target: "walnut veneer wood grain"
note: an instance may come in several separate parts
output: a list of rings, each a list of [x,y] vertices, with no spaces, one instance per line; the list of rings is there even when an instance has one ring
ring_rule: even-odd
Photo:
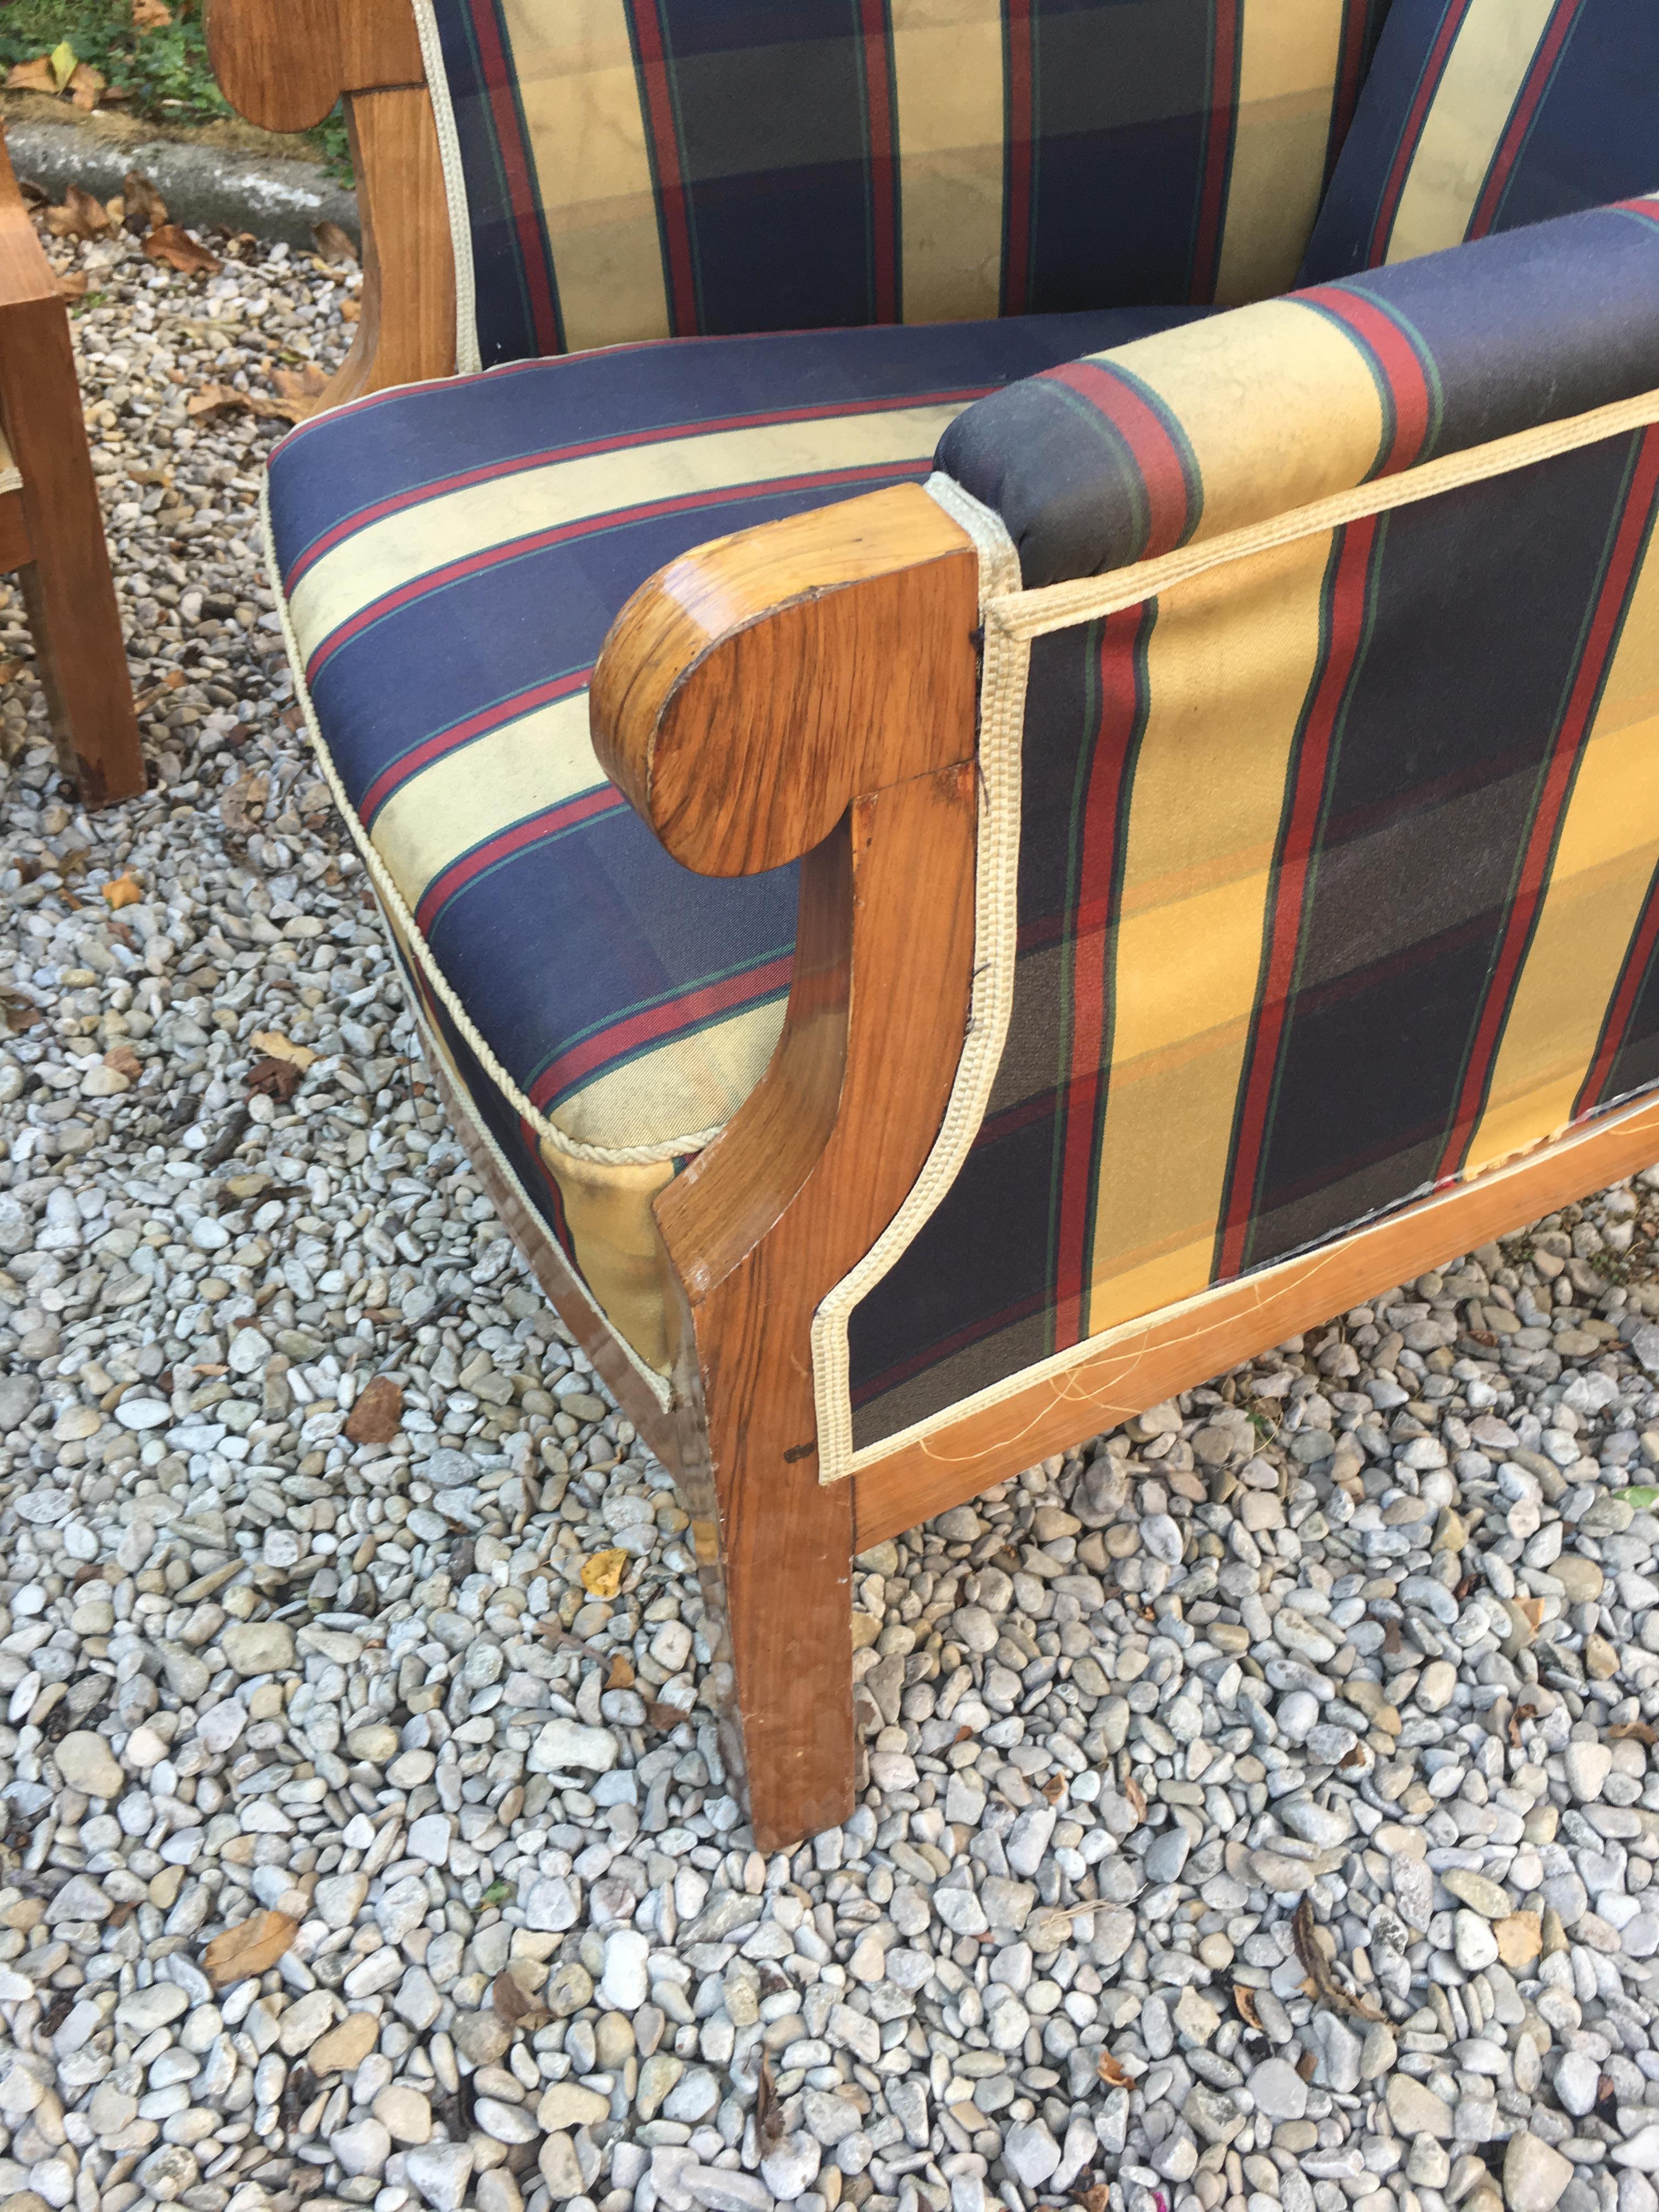
[[[969,538],[918,485],[906,483],[709,542],[660,570],[629,600],[609,633],[594,672],[589,711],[600,763],[675,858],[701,873],[730,877],[770,869],[819,843],[858,793],[970,757],[976,691],[976,555]]]
[[[37,661],[63,768],[76,781],[84,804],[94,807],[135,795],[145,784],[130,675],[88,443],[66,308],[18,190],[0,132],[0,431],[21,477],[21,488],[0,501],[9,514],[0,525],[0,568],[16,567],[34,636]]]
[[[224,97],[249,120],[273,132],[296,132],[312,128],[329,116],[339,98],[352,92],[425,83],[424,69],[410,0],[210,0],[206,25],[210,60]]]
[[[1051,1376],[1038,1377],[992,1407],[966,1411],[941,1431],[866,1467],[853,1478],[857,1547],[861,1550],[977,1494],[984,1488],[1370,1298],[1659,1160],[1659,1100],[1652,1100],[1462,1187],[1435,1195],[1325,1247],[1104,1334],[1082,1362]]]

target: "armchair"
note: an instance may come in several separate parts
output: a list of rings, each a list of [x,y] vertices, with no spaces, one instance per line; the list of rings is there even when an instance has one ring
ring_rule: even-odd
[[[1526,181],[1516,103],[1559,137],[1566,17],[1597,33],[1622,0],[1541,7],[1525,55],[1489,1],[1246,0],[1240,9],[805,0],[760,18],[720,6],[457,0],[403,7],[216,0],[209,23],[226,92],[258,122],[294,128],[349,98],[379,296],[331,410],[283,442],[270,471],[271,556],[316,744],[375,887],[459,1127],[550,1299],[688,1497],[758,1844],[767,1850],[845,1817],[854,1792],[850,1571],[858,1552],[1184,1387],[1647,1163],[1659,1148],[1659,574],[1644,560],[1659,495],[1658,143],[1626,114],[1659,30],[1632,16],[1562,220],[1505,229],[1505,196],[1437,159],[1491,121],[1490,167]],[[1367,192],[1438,210],[1443,252],[1400,262]],[[1283,298],[1337,220],[1377,244]],[[1513,82],[1496,108],[1480,41],[1492,38]],[[1352,1451],[1309,1463],[1322,1484],[1353,1483]],[[1369,116],[1367,69],[1412,125]],[[1489,1357],[1449,1326],[1437,1363]]]
[[[0,571],[19,572],[62,765],[91,807],[132,796],[143,789],[143,769],[131,681],[84,426],[66,310],[16,185],[0,129]]]

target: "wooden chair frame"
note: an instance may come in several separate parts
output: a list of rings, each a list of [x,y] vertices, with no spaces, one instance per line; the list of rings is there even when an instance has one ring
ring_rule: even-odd
[[[1659,1100],[1650,1101],[1311,1252],[1103,1334],[1060,1381],[1042,1376],[832,1485],[819,1480],[810,1329],[819,1304],[892,1221],[938,1133],[962,1050],[975,947],[977,553],[968,536],[917,486],[878,493],[698,548],[646,583],[615,623],[596,670],[590,712],[602,763],[672,854],[700,872],[732,876],[802,861],[796,971],[779,1048],[750,1100],[655,1205],[678,1329],[672,1416],[664,1416],[574,1276],[475,1138],[477,1166],[548,1294],[650,1446],[678,1476],[692,1516],[757,1846],[768,1851],[845,1818],[855,1797],[849,1577],[857,1553],[1337,1313],[1646,1165],[1659,1153]],[[360,167],[368,302],[337,398],[453,370],[454,273],[434,125],[407,0],[213,0],[209,25],[222,84],[234,104],[266,128],[304,128],[346,96]]]
[[[8,447],[21,483],[0,489],[0,571],[19,571],[60,759],[86,805],[94,807],[134,796],[145,786],[131,678],[85,429],[66,308],[15,182],[0,130],[0,443]]]

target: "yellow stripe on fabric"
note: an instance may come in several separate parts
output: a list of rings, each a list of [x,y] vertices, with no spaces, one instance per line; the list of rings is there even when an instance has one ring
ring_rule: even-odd
[[[1571,794],[1539,921],[1519,979],[1492,1080],[1488,1102],[1473,1140],[1465,1173],[1471,1176],[1565,1129],[1594,1056],[1601,1028],[1659,854],[1659,559],[1650,554],[1634,588],[1619,646]]]
[[[502,9],[553,260],[568,350],[670,335],[668,298],[647,131],[623,0],[502,0]]]
[[[334,629],[381,598],[440,568],[541,531],[682,495],[715,492],[799,475],[927,460],[959,406],[955,403],[834,416],[701,434],[552,463],[439,495],[363,528],[325,555],[301,580],[289,601],[293,626],[307,656]],[[708,535],[734,526],[714,515]]]
[[[1130,373],[1157,394],[1181,426],[1196,460],[1204,494],[1200,533],[1206,538],[1361,484],[1376,462],[1383,434],[1383,410],[1374,377],[1358,343],[1336,320],[1292,300],[1273,300],[1126,343],[1095,357]]]
[[[455,859],[516,821],[605,782],[591,744],[586,690],[465,744],[410,779],[380,809],[371,828],[371,837],[403,896],[413,909],[435,877]]]
[[[1507,121],[1553,12],[1556,0],[1476,0],[1458,32],[1413,155],[1389,238],[1386,258],[1389,264],[1462,243]]]
[[[920,323],[994,317],[1000,313],[1002,249],[1005,71],[1001,0],[892,0],[890,20],[896,94],[902,224],[902,305],[904,321]]]
[[[750,1095],[769,1060],[782,1025],[786,1004],[781,996],[776,1001],[746,1009],[680,1035],[611,1069],[560,1100],[556,1109],[558,1127],[580,1142],[615,1145],[617,1131],[626,1129],[635,1145],[666,1142],[682,1131],[710,1129],[725,1123]]]
[[[559,1187],[579,1273],[609,1322],[650,1369],[665,1374],[672,1359],[667,1330],[665,1259],[653,1212],[653,1197],[673,1178],[673,1162],[626,1165],[597,1164],[573,1158],[544,1142],[538,1146],[543,1163]]]
[[[1313,227],[1323,189],[1345,11],[1344,0],[1244,0],[1241,35],[1238,102],[1215,297],[1217,305],[1233,305],[1264,299],[1291,289]]]
[[[1159,602],[1147,654],[1148,714],[1134,770],[1113,973],[1115,998],[1085,1335],[1193,1294],[1210,1282],[1239,1088],[1258,986],[1271,866],[1297,726],[1319,667],[1322,586],[1332,542],[1328,536],[1297,542],[1199,580]]]

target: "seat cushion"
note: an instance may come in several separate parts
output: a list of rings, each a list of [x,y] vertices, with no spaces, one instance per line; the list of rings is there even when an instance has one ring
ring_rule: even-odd
[[[425,1006],[429,1033],[544,1219],[648,1365],[665,1362],[659,1319],[652,1324],[650,1196],[726,1121],[764,1068],[782,1019],[796,918],[793,870],[737,881],[699,878],[672,860],[599,769],[588,738],[586,684],[606,629],[632,591],[666,561],[704,540],[928,472],[936,441],[959,408],[993,387],[1181,319],[1178,310],[665,343],[532,363],[381,395],[329,413],[285,440],[270,464],[271,535],[294,653],[324,760]]]
[[[1322,282],[1496,232],[1652,192],[1659,186],[1659,9],[1651,0],[1395,0],[1310,245],[1301,282]]]
[[[424,0],[428,73],[436,93],[462,285],[463,367],[657,337],[956,319],[1148,303],[1244,302],[1290,284],[1356,101],[1385,0]]]

